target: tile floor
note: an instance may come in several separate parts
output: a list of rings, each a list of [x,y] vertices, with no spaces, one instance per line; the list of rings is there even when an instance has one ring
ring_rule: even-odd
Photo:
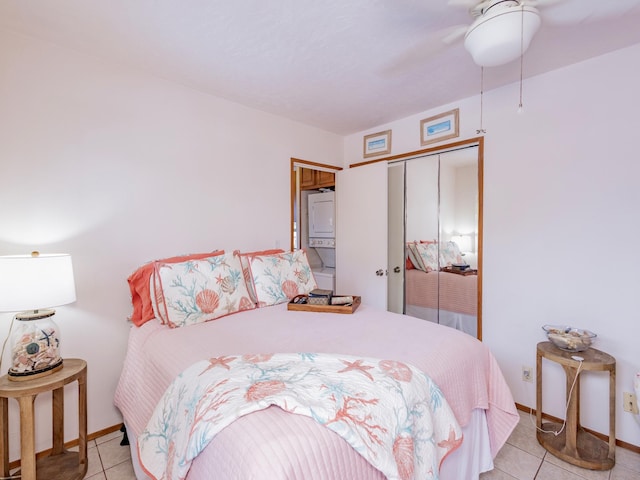
[[[494,461],[495,469],[481,475],[479,480],[626,480],[640,480],[640,454],[621,448],[616,448],[616,463],[613,469],[606,471],[595,471],[576,467],[561,460],[549,453],[537,442],[535,432],[535,417],[531,420],[529,413],[519,412],[521,418],[518,425]]]
[[[88,442],[88,470],[84,480],[136,480],[131,462],[130,451],[130,446],[120,446],[123,435],[121,432],[117,431]]]
[[[535,434],[535,427],[528,413],[520,412],[521,420],[503,448],[496,457],[494,470],[481,475],[479,480],[640,480],[640,455],[621,448],[616,448],[616,465],[611,471],[595,471],[579,468],[562,461],[547,452],[538,444]],[[128,446],[120,446],[122,433],[114,432],[89,442],[88,449],[89,466],[85,480],[135,480]]]

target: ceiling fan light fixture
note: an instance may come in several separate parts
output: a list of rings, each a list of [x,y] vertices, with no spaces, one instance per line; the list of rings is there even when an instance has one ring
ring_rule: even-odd
[[[491,11],[475,20],[466,33],[464,43],[466,49],[471,55],[476,64],[483,67],[491,67],[506,64],[520,57],[523,52],[527,50],[532,39],[539,28],[541,21],[539,13],[534,7],[526,6],[520,6],[500,9],[496,9],[495,14]]]

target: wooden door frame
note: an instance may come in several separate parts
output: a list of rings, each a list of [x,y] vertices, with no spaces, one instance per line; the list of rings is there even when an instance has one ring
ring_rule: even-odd
[[[460,148],[478,146],[478,253],[477,262],[478,268],[477,291],[477,338],[482,341],[482,314],[483,270],[483,198],[484,146],[484,137],[480,136],[414,151],[385,157],[378,159],[350,164],[349,167],[352,168],[363,166],[377,162],[389,162],[411,158],[425,155],[443,153]]]
[[[320,163],[291,157],[290,160],[290,184],[291,188],[290,203],[290,250],[293,251],[295,247],[294,242],[294,230],[295,214],[294,207],[296,200],[300,201],[296,197],[298,189],[297,188],[297,181],[296,177],[295,166],[301,166],[305,168],[337,172],[344,168],[333,165]]]

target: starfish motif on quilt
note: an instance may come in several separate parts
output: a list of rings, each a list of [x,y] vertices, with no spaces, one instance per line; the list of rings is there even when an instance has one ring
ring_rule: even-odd
[[[370,370],[374,368],[373,366],[368,366],[362,365],[363,360],[359,359],[352,362],[347,361],[341,360],[346,366],[346,367],[337,373],[341,373],[351,371],[359,371],[369,378],[372,382],[374,380],[373,376],[366,370]]]
[[[448,450],[448,451],[452,451],[458,448],[462,444],[463,438],[461,435],[460,438],[456,438],[456,434],[452,427],[451,429],[450,427],[448,439],[440,441],[437,445]]]
[[[220,357],[214,357],[209,359],[209,365],[204,371],[199,374],[202,375],[209,370],[219,366],[227,370],[231,370],[230,369],[229,363],[238,358],[234,356],[228,357],[230,356],[222,356]]]

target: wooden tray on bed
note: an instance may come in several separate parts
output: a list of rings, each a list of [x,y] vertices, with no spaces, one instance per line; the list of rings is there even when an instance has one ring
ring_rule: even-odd
[[[351,314],[361,305],[361,296],[353,296],[353,303],[349,305],[327,305],[307,304],[309,303],[302,304],[294,303],[294,301],[289,302],[287,308],[288,310],[332,313]],[[339,297],[343,295],[335,295]]]
[[[477,275],[477,269],[470,269],[470,268],[463,270],[453,267],[443,267],[440,271],[456,274],[465,276],[472,275]]]

